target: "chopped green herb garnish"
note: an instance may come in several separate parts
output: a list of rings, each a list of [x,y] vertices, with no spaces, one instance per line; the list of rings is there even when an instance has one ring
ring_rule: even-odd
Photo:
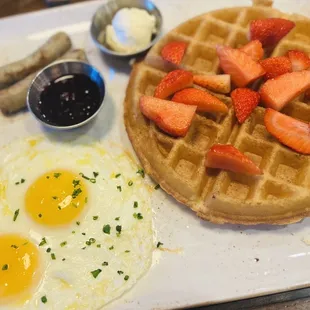
[[[89,202],[88,201],[88,197],[85,197],[85,203]]]
[[[63,247],[66,245],[67,245],[67,241],[64,241],[60,243],[60,246]]]
[[[93,172],[94,177],[96,178],[99,174],[99,172]]]
[[[43,245],[47,244],[46,238],[44,236],[39,244],[39,246],[43,246]]]
[[[20,182],[21,182],[21,184],[25,182],[25,179],[22,178]]]
[[[18,209],[14,212],[13,221],[15,222],[19,214],[19,209]]]
[[[101,248],[101,244],[97,244],[96,246],[97,248]]]
[[[57,178],[59,178],[61,175],[61,173],[54,173],[54,177]]]
[[[47,248],[46,252],[49,253],[51,252],[51,248]]]
[[[109,247],[109,250],[113,250],[114,248],[114,246]]]
[[[134,201],[133,207],[136,208],[138,207],[138,202],[136,201]]]
[[[65,261],[67,259],[63,258],[62,257],[62,261]]]
[[[79,220],[78,222],[77,220],[76,225],[78,225],[79,227],[80,224]]]
[[[117,186],[117,188],[119,191],[120,193],[122,191],[122,187],[121,186]]]
[[[118,221],[119,221],[120,217],[116,217],[115,220]]]
[[[83,247],[82,250],[85,250],[86,248],[87,247]]]
[[[93,216],[93,220],[98,220],[99,216]]]
[[[112,227],[108,224],[106,225],[104,225],[103,228],[103,232],[106,234],[110,234],[111,228]]]
[[[15,182],[15,185],[19,185],[21,183],[19,182]]]
[[[102,266],[108,266],[108,261],[107,263],[106,261],[102,263]]]
[[[145,173],[143,169],[138,169],[136,173],[141,175],[143,179],[145,177]]]
[[[4,271],[8,270],[8,264],[4,264],[2,267],[3,272]]]
[[[73,182],[72,182],[74,186],[74,188],[80,184],[80,180],[73,180]]]
[[[53,253],[51,253],[51,256],[52,260],[56,260],[56,255]]]
[[[78,208],[78,204],[74,203],[71,204],[76,208]]]
[[[160,188],[160,185],[158,184],[153,188],[156,190]]]
[[[89,240],[85,242],[87,246],[90,246],[91,244],[91,242]]]
[[[135,213],[134,212],[133,217],[139,220],[143,219],[143,217],[141,213]]]
[[[92,183],[96,183],[96,179],[94,178],[90,178],[84,175],[83,173],[79,173],[79,175],[83,176],[81,177],[91,182]]]
[[[41,218],[42,218],[42,214],[38,214],[38,217]]]
[[[122,175],[119,173],[115,175],[115,178],[118,178]]]
[[[103,271],[100,269],[96,269],[98,270],[91,271],[91,273],[95,279],[96,277],[97,279],[98,275]]]
[[[85,236],[87,234],[84,232],[81,234]]]
[[[18,249],[18,246],[13,244],[14,245],[11,245],[12,248],[17,249]]]
[[[51,176],[46,176],[47,179],[51,178],[49,177]]]
[[[58,205],[58,210],[62,210],[61,206]]]
[[[117,225],[116,228],[117,233],[120,234],[121,234],[122,226],[121,225]]]
[[[96,242],[95,238],[90,238],[89,240],[92,244]]]
[[[162,242],[158,242],[156,247],[158,248],[164,244]]]
[[[124,272],[120,270],[117,271],[117,272],[119,275],[124,274]]]
[[[132,186],[133,185],[133,181],[131,179],[128,183],[128,186]]]
[[[55,200],[59,198],[56,196],[51,197]]]
[[[126,250],[125,253],[129,253],[130,251],[131,250]]]
[[[83,191],[79,188],[75,189],[74,189],[72,194],[72,198],[74,199]]]
[[[126,281],[130,278],[129,277],[127,274],[124,278],[125,282]]]
[[[47,297],[46,296],[42,296],[41,298],[41,302],[45,304],[47,301]]]

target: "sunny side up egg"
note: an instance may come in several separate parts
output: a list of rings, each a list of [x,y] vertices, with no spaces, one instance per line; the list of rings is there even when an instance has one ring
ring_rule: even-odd
[[[118,297],[133,286],[138,279],[150,269],[153,247],[152,213],[149,202],[149,187],[144,184],[142,174],[135,164],[123,153],[111,155],[99,144],[65,144],[53,142],[40,136],[16,141],[0,149],[0,309],[99,309],[104,305]]]

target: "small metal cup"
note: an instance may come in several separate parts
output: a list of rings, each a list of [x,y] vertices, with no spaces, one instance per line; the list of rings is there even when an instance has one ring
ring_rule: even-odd
[[[97,47],[103,52],[110,55],[122,57],[131,57],[139,54],[148,50],[152,46],[154,45],[159,38],[162,27],[162,18],[161,14],[159,10],[151,1],[147,0],[112,0],[98,8],[93,17],[91,26],[90,30],[92,38]],[[138,8],[146,10],[151,15],[155,16],[156,20],[156,32],[153,36],[151,42],[144,48],[140,50],[133,53],[123,53],[114,51],[107,46],[104,42],[106,42],[106,35],[105,30],[107,25],[112,24],[112,20],[117,11],[123,8]],[[98,38],[100,34],[100,42]]]
[[[27,105],[29,110],[36,119],[46,126],[55,129],[65,130],[66,129],[71,129],[79,127],[87,123],[93,119],[99,112],[103,104],[103,100],[105,95],[105,84],[103,79],[98,70],[89,64],[85,62],[69,60],[70,61],[60,61],[52,64],[46,67],[39,72],[36,76],[32,82],[27,94]],[[83,74],[89,77],[92,81],[96,83],[100,93],[100,104],[97,110],[94,114],[90,115],[87,119],[79,123],[73,125],[63,126],[59,126],[55,123],[51,123],[44,118],[40,111],[39,106],[40,96],[42,92],[49,84],[49,83],[62,76],[72,74]]]

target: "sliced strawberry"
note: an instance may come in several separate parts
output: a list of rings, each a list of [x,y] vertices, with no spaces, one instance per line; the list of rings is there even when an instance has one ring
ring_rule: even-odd
[[[216,144],[211,147],[206,156],[205,163],[206,167],[222,169],[244,174],[253,175],[259,175],[263,174],[260,168],[256,166],[254,162],[241,152],[232,145],[224,145]]]
[[[264,54],[264,51],[261,42],[258,40],[253,40],[242,47],[238,49],[251,57],[254,61],[257,61],[263,58]]]
[[[268,80],[261,88],[259,91],[261,98],[267,108],[268,107],[274,109],[278,111],[282,109],[285,105],[305,91],[310,88],[310,71],[302,71],[296,72],[287,73],[277,77],[278,78]]]
[[[173,96],[172,101],[186,104],[191,105],[197,106],[197,111],[206,112],[213,112],[228,113],[228,108],[224,103],[214,96],[205,91],[198,89],[192,88],[188,88],[182,90],[178,92]]]
[[[190,126],[195,113],[197,107],[183,104],[176,103],[169,101],[156,98],[149,96],[144,95],[140,97],[140,109],[143,114],[148,118],[153,121],[160,128],[167,133],[173,136],[185,136]]]
[[[220,61],[220,65],[224,72],[231,75],[232,81],[239,87],[243,87],[262,76],[266,73],[265,72],[261,65],[256,62],[248,55],[242,51],[225,46],[217,46],[217,53]]]
[[[280,18],[269,18],[265,19],[253,20],[250,25],[250,29],[249,36],[250,40],[258,40],[262,43],[263,47],[273,47],[285,36],[295,27],[295,23],[289,20],[284,19]]]
[[[265,111],[264,121],[265,125],[269,133],[279,140],[280,142],[298,152],[304,154],[310,154],[310,129],[309,124],[303,122],[269,108]]]
[[[309,56],[305,53],[301,51],[295,50],[291,50],[286,53],[292,64],[292,70],[295,71],[299,71],[306,70],[310,68],[310,60]]]
[[[232,101],[237,119],[238,119],[239,123],[243,123],[251,114],[258,104],[260,100],[260,96],[259,93],[247,88],[236,88],[231,94]]]
[[[230,75],[226,74],[221,74],[223,75],[194,75],[194,83],[201,86],[211,90],[212,91],[220,93],[229,93],[231,89],[231,84]]]
[[[161,53],[161,55],[163,59],[172,63],[176,65],[178,65],[180,64],[182,60],[186,49],[188,45],[188,44],[183,42],[177,41],[173,41],[168,43],[162,48]]]
[[[193,74],[190,72],[183,70],[176,70],[169,72],[160,82],[157,87],[156,87],[154,96],[161,99],[164,99],[168,97],[178,91],[187,87],[189,87],[193,86]]]
[[[266,80],[271,79],[283,74],[290,72],[292,72],[292,64],[288,57],[282,56],[278,57],[273,57],[262,60],[259,62],[266,72],[265,77]]]

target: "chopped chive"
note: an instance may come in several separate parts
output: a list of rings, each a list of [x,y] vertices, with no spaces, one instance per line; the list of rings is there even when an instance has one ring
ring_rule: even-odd
[[[47,301],[47,297],[46,296],[42,296],[41,298],[41,302],[45,304]]]
[[[92,244],[96,242],[96,239],[94,238],[90,238],[89,240]]]
[[[89,181],[92,183],[96,183],[96,179],[95,178],[91,178]]]
[[[2,271],[4,271],[8,270],[8,264],[4,264],[2,267]]]
[[[101,244],[97,244],[96,246],[97,248],[101,248]]]
[[[42,246],[46,244],[47,242],[45,237],[44,236],[39,244],[39,246]]]
[[[58,205],[58,210],[62,210],[61,206]]]
[[[124,272],[120,270],[117,271],[117,272],[119,275],[124,274]]]
[[[93,172],[94,177],[96,178],[99,174],[99,172]]]
[[[87,234],[84,232],[81,234],[85,236]]]
[[[13,244],[14,245],[11,245],[12,248],[17,249],[18,249],[18,246]]]
[[[42,214],[41,213],[37,215],[39,216],[37,217],[42,218]]]
[[[71,204],[76,208],[78,208],[78,204],[74,203]]]
[[[135,213],[134,212],[133,217],[139,220],[143,219],[143,217],[141,213]]]
[[[90,247],[91,243],[90,241],[86,241],[85,243],[88,247],[89,245]]]
[[[138,169],[136,173],[141,175],[142,179],[143,178],[145,177],[145,173],[143,169]]]
[[[62,257],[62,261],[65,261],[67,259],[63,258]]]
[[[162,242],[158,242],[156,247],[158,248],[164,244]]]
[[[96,183],[96,179],[94,178],[90,178],[84,175],[83,173],[79,173],[79,175],[83,176],[81,177],[91,182],[92,183]]]
[[[89,202],[88,201],[88,197],[85,197],[85,203]]]
[[[126,250],[125,253],[129,253],[130,251],[131,250]]]
[[[72,198],[74,199],[83,191],[79,188],[75,189],[74,189],[72,194]]]
[[[46,179],[49,179],[50,177],[51,176],[46,176]]]
[[[122,226],[121,225],[117,225],[116,228],[117,233],[120,234],[121,234]]]
[[[96,269],[98,270],[91,271],[91,275],[92,274],[94,278],[97,278],[99,274],[100,274],[102,270],[100,269]]]
[[[110,248],[109,246],[109,250],[113,250],[114,248],[113,244]]]
[[[25,181],[26,180],[22,178],[20,182],[21,182],[22,185]]]
[[[60,246],[63,247],[66,245],[67,245],[67,241],[64,241],[60,243]]]
[[[47,248],[46,252],[49,253],[51,252],[51,248]]]
[[[117,186],[117,188],[119,191],[120,193],[122,191],[122,187],[121,186]]]
[[[53,196],[51,197],[55,200],[59,198],[57,196]]]
[[[56,260],[56,255],[53,253],[51,253],[51,256],[52,260]]]
[[[158,184],[153,188],[156,190],[160,188],[160,185]]]
[[[15,185],[19,185],[21,183],[19,182],[15,182]]]
[[[132,186],[133,185],[133,181],[131,179],[128,183],[128,186]]]
[[[19,214],[19,209],[17,209],[16,211],[15,209],[13,220],[15,222]]]
[[[82,250],[85,250],[86,248],[87,247],[83,247]]]
[[[134,201],[133,207],[136,208],[138,207],[138,202],[136,201]]]
[[[115,178],[118,178],[122,175],[119,173],[115,175]]]
[[[54,177],[57,178],[59,178],[61,175],[61,173],[54,173]]]
[[[93,220],[98,220],[99,216],[93,216]]]
[[[79,220],[78,222],[77,220],[76,225],[78,225],[79,227],[80,224]]]
[[[115,221],[119,221],[120,217],[116,217],[115,220]]]
[[[107,263],[106,261],[102,263],[102,266],[108,266],[108,261]]]
[[[127,274],[124,278],[125,282],[126,281],[130,278],[129,277]]]
[[[103,232],[106,234],[110,234],[111,228],[112,227],[108,224],[106,225],[104,225],[103,228]]]
[[[80,180],[74,180],[72,181],[74,188],[80,184]]]

